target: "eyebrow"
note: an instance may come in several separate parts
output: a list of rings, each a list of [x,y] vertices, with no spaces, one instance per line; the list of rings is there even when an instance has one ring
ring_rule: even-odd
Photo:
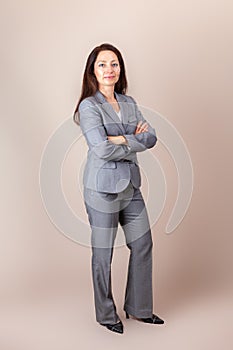
[[[102,62],[107,62],[104,60],[101,60],[97,61],[97,63]],[[112,60],[111,61],[111,62],[116,61],[118,61],[114,59]]]

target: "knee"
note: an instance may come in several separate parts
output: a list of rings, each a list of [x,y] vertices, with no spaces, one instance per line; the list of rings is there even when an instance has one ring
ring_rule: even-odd
[[[112,249],[102,248],[100,248],[92,247],[92,264],[95,265],[104,265],[106,266],[111,264],[112,258]]]
[[[131,250],[131,254],[134,254],[138,256],[139,257],[141,256],[143,259],[145,256],[149,256],[152,252],[153,246],[153,242],[151,234],[151,232],[150,230],[142,236],[136,240],[127,244],[128,248]]]

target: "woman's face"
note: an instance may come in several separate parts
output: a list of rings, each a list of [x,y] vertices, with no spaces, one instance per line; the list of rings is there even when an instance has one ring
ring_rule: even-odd
[[[109,86],[114,86],[117,81],[118,81],[120,74],[120,67],[119,62],[117,56],[114,52],[109,50],[104,50],[106,51],[101,51],[98,55],[94,64],[94,73],[99,84],[99,88]]]

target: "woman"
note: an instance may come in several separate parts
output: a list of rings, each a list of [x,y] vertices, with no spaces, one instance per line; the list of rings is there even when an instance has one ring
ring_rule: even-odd
[[[153,314],[152,289],[152,237],[146,207],[140,190],[141,179],[137,156],[137,152],[142,152],[154,146],[157,140],[155,131],[144,118],[132,97],[125,94],[127,89],[127,82],[124,62],[121,54],[117,48],[106,43],[94,48],[88,57],[84,74],[81,96],[74,113],[74,121],[80,126],[88,146],[88,154],[83,177],[84,193],[84,201],[91,229],[92,257],[92,272],[96,318],[97,322],[114,332],[123,333],[123,325],[116,311],[116,307],[113,299],[111,285],[111,266],[114,243],[119,222],[121,224],[130,253],[124,308],[128,319],[130,314],[134,319],[147,323],[164,324],[163,320]]]

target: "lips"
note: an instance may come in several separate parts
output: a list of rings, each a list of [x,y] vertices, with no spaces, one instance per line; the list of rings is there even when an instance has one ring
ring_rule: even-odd
[[[107,76],[104,78],[114,78],[114,76]]]

